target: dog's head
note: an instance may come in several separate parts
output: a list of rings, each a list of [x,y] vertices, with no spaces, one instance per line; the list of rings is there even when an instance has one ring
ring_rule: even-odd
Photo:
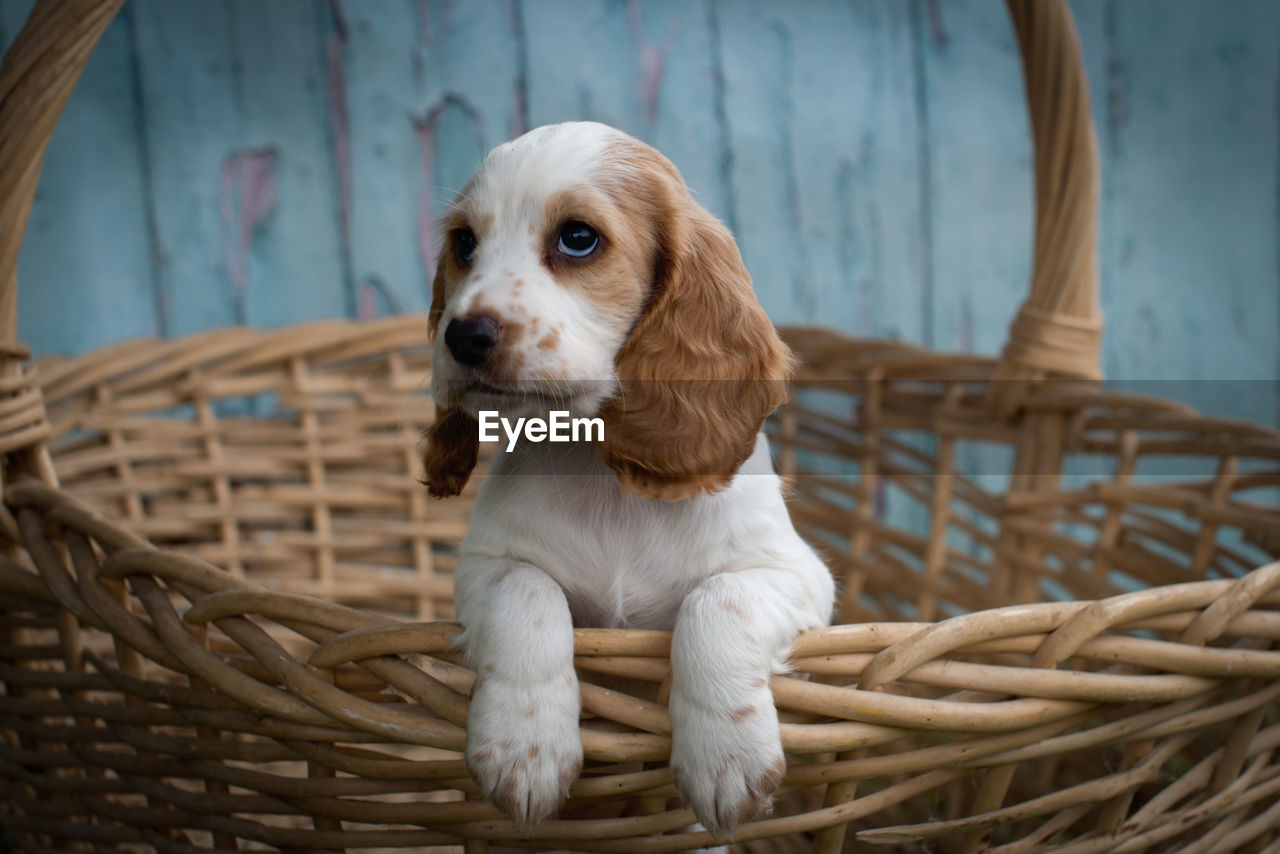
[[[538,128],[491,151],[444,218],[429,321],[434,340],[432,388],[438,419],[428,434],[424,460],[430,493],[441,497],[459,493],[475,463],[478,438],[474,418],[481,409],[526,416],[555,408],[605,420],[601,455],[628,491],[653,498],[678,499],[721,489],[750,454],[764,419],[783,401],[792,359],[753,294],[750,279],[729,230],[694,201],[674,165],[653,148],[613,128],[594,123],[568,123]]]

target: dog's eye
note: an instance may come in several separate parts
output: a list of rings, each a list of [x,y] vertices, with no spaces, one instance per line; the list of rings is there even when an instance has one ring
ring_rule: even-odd
[[[562,254],[575,258],[583,258],[591,254],[598,247],[599,237],[597,231],[590,226],[580,221],[572,220],[563,225],[560,230],[558,249]]]
[[[469,228],[464,228],[455,229],[451,234],[454,254],[459,263],[464,264],[470,263],[474,258],[477,246],[477,241],[473,231]]]

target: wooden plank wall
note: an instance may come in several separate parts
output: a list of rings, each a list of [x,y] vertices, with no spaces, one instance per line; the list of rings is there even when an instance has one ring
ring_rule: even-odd
[[[609,122],[652,142],[674,159],[701,200],[735,229],[764,305],[776,321],[831,324],[860,335],[896,336],[940,348],[995,353],[1027,284],[1031,229],[1030,151],[1015,42],[1000,0],[589,0],[201,0],[130,0],[96,52],[52,142],[21,260],[20,333],[37,353],[79,352],[134,335],[179,335],[234,323],[274,325],[320,317],[422,311],[428,304],[433,219],[489,147],[539,123],[586,118]],[[1267,0],[1073,0],[1091,81],[1104,169],[1101,246],[1106,372],[1117,379],[1158,381],[1154,391],[1275,423],[1280,365],[1280,245],[1277,224],[1280,4]],[[0,0],[0,43],[14,38],[31,0]]]

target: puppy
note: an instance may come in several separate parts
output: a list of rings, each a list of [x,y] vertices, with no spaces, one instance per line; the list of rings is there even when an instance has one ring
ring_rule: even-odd
[[[479,413],[491,409],[512,420],[560,410],[601,420],[604,435],[591,442],[522,441],[507,453],[505,441],[478,494],[454,583],[464,648],[478,676],[470,708],[466,755],[469,768],[488,798],[524,826],[555,811],[582,767],[579,686],[573,663],[573,626],[672,629],[672,770],[680,794],[704,826],[719,836],[766,811],[786,767],[769,676],[782,668],[795,634],[828,623],[834,584],[824,564],[792,527],[761,427],[783,399],[792,359],[753,295],[751,281],[729,231],[694,201],[676,168],[652,147],[600,123],[567,123],[538,128],[491,151],[446,215],[430,314],[434,338],[432,390],[438,418],[425,439],[424,465],[430,493],[440,498],[460,492],[477,460]]]

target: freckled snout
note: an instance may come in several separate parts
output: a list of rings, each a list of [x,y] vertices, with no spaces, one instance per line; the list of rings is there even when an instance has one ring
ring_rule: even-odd
[[[499,342],[502,328],[498,320],[490,315],[482,314],[468,317],[453,318],[447,325],[444,336],[445,345],[455,360],[465,366],[474,367],[483,363]]]

